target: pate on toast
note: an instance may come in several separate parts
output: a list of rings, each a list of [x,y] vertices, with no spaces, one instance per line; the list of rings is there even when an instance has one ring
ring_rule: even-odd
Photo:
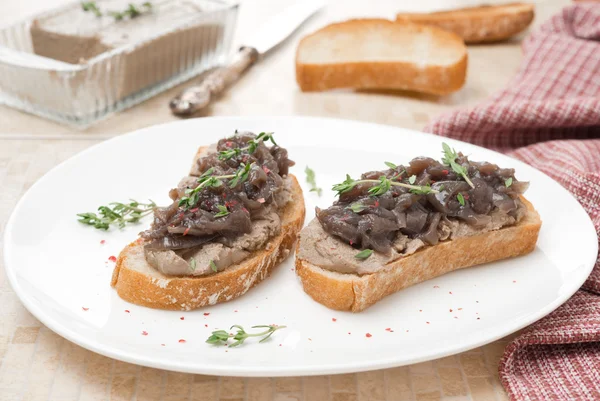
[[[443,163],[424,157],[413,159],[407,167],[386,162],[389,170],[367,172],[357,181],[349,177],[342,183],[334,186],[340,197],[330,208],[316,210],[316,218],[301,232],[296,254],[296,271],[305,292],[318,302],[332,309],[359,312],[389,295],[407,287],[458,269],[529,253],[535,248],[541,224],[539,215],[523,195],[529,184],[515,179],[513,169],[501,168],[495,164],[474,162],[445,145]]]
[[[287,151],[277,145],[270,134],[237,133],[234,137],[223,139],[215,146],[199,148],[189,176],[184,178],[176,189],[172,189],[169,194],[173,202],[170,206],[155,209],[153,226],[124,249],[118,257],[111,282],[120,297],[129,302],[158,309],[189,310],[230,300],[240,296],[267,277],[275,267],[289,255],[304,221],[305,211],[302,191],[295,177],[287,172],[293,162],[287,158]],[[274,143],[270,148],[264,144],[269,139]]]

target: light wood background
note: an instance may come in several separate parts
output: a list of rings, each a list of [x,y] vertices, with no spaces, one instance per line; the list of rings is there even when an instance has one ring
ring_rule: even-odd
[[[7,282],[0,256],[0,401],[151,400],[254,400],[359,401],[370,400],[501,400],[508,399],[497,378],[497,365],[508,339],[503,339],[476,350],[434,361],[387,370],[335,376],[250,379],[193,375],[162,371],[119,362],[87,351],[61,338],[42,325],[21,304]],[[388,0],[333,0],[326,10],[311,20],[288,42],[255,67],[210,110],[210,115],[310,115],[353,119],[420,129],[431,119],[448,110],[474,105],[504,86],[516,71],[521,60],[520,38],[501,44],[469,47],[469,67],[467,85],[456,94],[442,98],[405,93],[368,93],[340,92],[303,94],[297,88],[294,78],[294,50],[301,35],[331,21],[360,16],[392,16],[399,8],[432,7],[459,4],[461,0],[425,0],[417,3]],[[58,163],[106,138],[146,126],[175,120],[166,104],[181,86],[100,123],[82,132],[0,106],[0,238],[13,207],[23,193],[41,176]],[[237,38],[242,38],[290,2],[270,0],[247,0],[242,3]],[[0,23],[5,23],[60,3],[65,0],[31,0],[24,2],[0,0]],[[535,26],[567,4],[567,0],[548,0],[537,4]]]

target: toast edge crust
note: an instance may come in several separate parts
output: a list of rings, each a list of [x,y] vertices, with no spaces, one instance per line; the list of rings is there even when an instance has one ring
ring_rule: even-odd
[[[414,13],[400,13],[396,15],[396,23],[416,23],[434,26],[453,32],[463,38],[466,43],[470,44],[495,42],[505,40],[524,31],[531,23],[535,16],[534,4],[514,3],[513,4],[459,9],[451,11],[420,14]]]
[[[290,173],[293,183],[293,198],[284,211],[281,234],[271,239],[266,249],[257,251],[233,268],[205,277],[168,277],[163,279],[152,277],[133,269],[128,268],[128,259],[141,244],[139,239],[131,243],[121,251],[112,274],[111,284],[123,300],[135,304],[157,309],[176,310],[190,310],[227,301],[239,297],[266,278],[291,252],[305,219],[305,207],[300,186],[295,176]]]
[[[448,41],[454,41],[465,49],[463,56],[458,62],[450,66],[417,66],[409,62],[356,62],[321,64],[307,64],[299,61],[299,54],[305,40],[313,36],[356,24],[365,24],[374,23],[395,25],[393,21],[378,19],[355,19],[329,25],[303,38],[298,45],[296,52],[296,81],[302,91],[306,92],[348,88],[357,89],[391,89],[415,91],[437,95],[446,95],[460,90],[464,85],[466,78],[468,59],[468,55],[461,37],[453,33],[431,25],[417,25],[443,36]]]
[[[387,268],[375,273],[361,276],[354,274],[344,274],[328,271],[296,256],[296,271],[305,292],[316,301],[331,309],[345,311],[360,312],[387,296],[405,288],[456,270],[495,261],[524,255],[534,251],[541,225],[540,217],[528,200],[522,198],[529,211],[529,216],[520,224],[474,236],[460,238],[425,248],[407,257],[399,259],[389,264]]]

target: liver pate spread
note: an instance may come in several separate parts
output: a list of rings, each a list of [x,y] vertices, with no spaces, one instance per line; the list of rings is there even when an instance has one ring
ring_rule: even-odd
[[[448,152],[442,163],[433,159],[421,157],[412,160],[408,166],[398,166],[388,163],[389,170],[364,173],[360,180],[352,180],[349,176],[344,183],[334,186],[341,197],[331,207],[322,210],[317,208],[316,217],[302,232],[299,253],[300,258],[326,269],[342,273],[369,274],[385,268],[386,264],[413,253],[424,247],[461,237],[472,236],[516,224],[527,214],[527,208],[518,197],[528,188],[528,183],[519,181],[515,178],[513,169],[504,169],[490,163],[470,162],[468,158],[445,147]],[[359,252],[366,249],[373,250],[365,253]]]
[[[131,1],[127,0],[108,0],[96,2],[102,11],[102,16],[97,16],[92,12],[85,12],[79,3],[33,21],[30,30],[34,54],[73,64],[83,64],[104,53],[128,45],[132,47],[121,54],[115,62],[113,69],[118,69],[118,83],[117,92],[109,95],[120,99],[140,91],[180,72],[182,55],[189,57],[202,51],[206,47],[215,48],[223,32],[222,27],[209,24],[190,24],[202,11],[195,2],[170,0],[153,3],[151,10],[144,10],[142,5],[138,7],[145,12],[134,18],[115,19],[110,12],[127,10]],[[107,78],[100,74],[110,75],[110,72],[94,72],[96,78],[103,84]],[[98,91],[107,90],[100,85]],[[83,80],[91,77],[82,76]]]
[[[288,169],[293,163],[287,156],[287,150],[276,145],[267,148],[265,142],[273,139],[271,134],[254,135],[249,133],[241,133],[220,141],[198,160],[193,172],[197,172],[199,177],[184,177],[177,188],[170,191],[170,196],[173,202],[170,206],[156,209],[152,228],[142,233],[142,237],[146,240],[145,255],[149,264],[164,274],[182,276],[202,276],[216,273],[240,262],[256,250],[264,249],[268,244],[269,240],[281,232],[281,212],[292,199]]]

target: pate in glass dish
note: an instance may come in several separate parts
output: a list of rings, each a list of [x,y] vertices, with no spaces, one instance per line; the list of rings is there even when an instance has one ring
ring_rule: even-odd
[[[223,62],[229,50],[237,13],[237,3],[223,0],[162,0],[135,4],[127,0],[105,0],[93,2],[76,2],[0,29],[0,102],[63,123],[84,127],[110,114],[139,103],[165,90]]]

